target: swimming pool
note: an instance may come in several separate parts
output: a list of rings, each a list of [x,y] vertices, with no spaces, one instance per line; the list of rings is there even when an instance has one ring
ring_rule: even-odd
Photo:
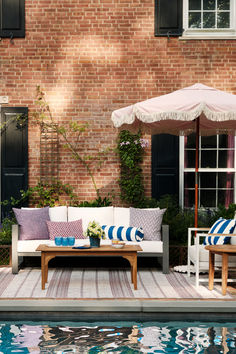
[[[80,323],[71,322],[41,322],[8,322],[0,323],[0,353],[6,354],[11,353],[56,353],[60,354],[65,353],[124,353],[129,354],[134,353],[179,353],[183,354],[192,353],[236,353],[236,347],[235,343],[236,335],[236,323],[217,323],[183,322],[87,322]]]

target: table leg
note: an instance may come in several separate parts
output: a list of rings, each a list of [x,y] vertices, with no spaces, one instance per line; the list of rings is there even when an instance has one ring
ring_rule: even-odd
[[[213,252],[209,251],[209,290],[213,290],[214,280],[214,268],[215,258],[215,254]]]
[[[224,253],[222,255],[222,295],[226,295],[227,286],[228,272],[228,254]]]
[[[42,290],[45,290],[45,254],[42,250],[41,255],[41,276]]]
[[[132,271],[133,277],[134,289],[137,290],[137,254],[135,254],[134,257],[133,262],[133,266]]]

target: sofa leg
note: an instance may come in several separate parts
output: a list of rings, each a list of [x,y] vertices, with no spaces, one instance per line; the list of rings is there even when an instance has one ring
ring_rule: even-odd
[[[163,254],[162,262],[162,266],[163,274],[169,274],[170,270],[169,269],[169,258],[168,256],[164,256]]]
[[[12,257],[12,273],[14,274],[18,274],[19,269],[18,258],[18,257],[14,259]]]

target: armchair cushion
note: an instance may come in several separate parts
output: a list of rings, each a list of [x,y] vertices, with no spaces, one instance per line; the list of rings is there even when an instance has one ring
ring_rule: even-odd
[[[220,234],[224,235],[225,234],[232,234],[235,232],[236,226],[236,220],[234,219],[228,219],[219,218],[213,225],[210,229],[208,233],[210,235],[205,237],[203,244],[206,245],[219,245],[226,244],[230,243],[230,236],[220,236]],[[216,236],[212,236],[212,234],[216,234]]]

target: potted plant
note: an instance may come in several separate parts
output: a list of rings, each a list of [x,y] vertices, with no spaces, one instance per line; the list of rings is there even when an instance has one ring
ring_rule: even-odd
[[[90,238],[90,246],[93,247],[100,247],[100,241],[101,239],[105,239],[105,233],[100,224],[95,221],[90,221],[92,222],[89,222],[87,229],[85,232],[85,236]]]

